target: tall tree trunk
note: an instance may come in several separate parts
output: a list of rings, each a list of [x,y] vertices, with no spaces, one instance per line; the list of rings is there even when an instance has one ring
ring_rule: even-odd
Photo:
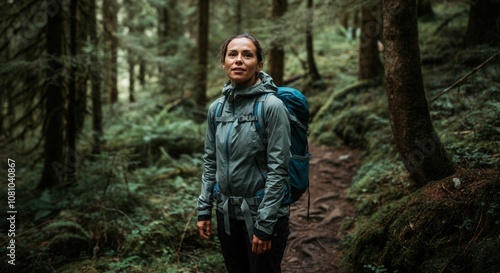
[[[465,45],[468,47],[485,43],[496,45],[500,44],[500,2],[493,0],[472,0],[470,6],[468,24],[465,37]]]
[[[63,88],[64,84],[64,80],[62,74],[63,67],[61,58],[63,51],[63,37],[64,33],[63,24],[63,12],[59,11],[52,16],[47,16],[46,35],[46,51],[49,58],[46,74],[47,75],[45,91],[45,105],[46,109],[45,124],[43,132],[45,137],[44,150],[44,164],[40,181],[36,188],[43,190],[51,188],[64,180],[64,157],[63,153],[64,137],[64,92]]]
[[[118,101],[117,75],[118,69],[117,57],[118,45],[118,39],[116,35],[118,28],[118,23],[117,19],[118,7],[116,0],[103,0],[103,13],[104,35],[104,40],[106,41],[107,53],[107,57],[106,66],[107,70],[106,77],[106,86],[110,91],[110,101],[112,104]]]
[[[145,88],[146,78],[146,64],[145,60],[141,57],[138,58],[140,58],[139,65],[139,73],[138,78],[139,82],[143,88],[144,86]]]
[[[167,43],[169,34],[169,13],[165,3],[157,7],[158,17],[158,26],[159,46],[158,44],[159,50],[159,54],[162,59],[160,65],[159,63],[158,69],[160,76],[160,83],[159,83],[161,87],[162,93],[167,94],[169,89],[168,84],[168,75],[166,63],[165,59],[167,58],[169,52]]]
[[[205,107],[206,101],[206,87],[207,75],[206,71],[208,62],[208,50],[209,42],[208,38],[209,24],[209,0],[198,0],[198,7],[199,16],[198,27],[198,65],[197,78],[195,96],[195,102],[198,107]]]
[[[0,132],[2,132],[0,136],[0,139],[3,139],[4,136],[6,136],[4,126],[4,103],[5,97],[4,93],[6,92],[0,92]]]
[[[241,1],[236,1],[236,33],[239,34],[241,33],[243,28],[242,23],[243,4],[245,2]]]
[[[339,22],[342,27],[342,29],[339,29],[338,32],[341,35],[348,36],[346,35],[349,28],[349,17],[350,13],[345,11],[344,11],[340,17],[339,20]]]
[[[443,178],[455,172],[454,166],[448,157],[442,144],[433,127],[424,90],[421,70],[416,7],[416,0],[384,0],[383,8],[384,20],[385,63],[386,69],[386,84],[389,106],[391,124],[397,148],[401,155],[404,163],[412,178],[418,186],[423,186],[429,181]]]
[[[136,55],[132,49],[133,48],[127,48],[127,58],[129,77],[129,102],[135,102],[135,73],[136,59]],[[130,7],[127,11],[127,21],[125,24],[129,30],[129,35],[133,36],[139,34],[139,28],[137,27],[137,23],[135,23],[135,17],[139,12],[133,2],[124,2]]]
[[[128,54],[129,76],[129,102],[135,102],[135,75],[134,71],[135,69],[135,65],[133,53],[129,49]]]
[[[274,83],[279,86],[283,85],[284,69],[284,52],[283,43],[281,38],[282,34],[277,37],[271,41],[270,51],[269,49],[268,71],[269,75],[273,78]],[[279,19],[286,13],[287,9],[287,0],[272,0],[272,20],[276,22],[277,26],[279,23]]]
[[[6,95],[12,92],[8,92],[5,90],[11,90],[9,87],[11,81],[9,80],[10,81],[0,82],[5,89],[0,91],[0,139],[4,139],[3,137],[7,138],[9,134],[10,133],[5,131],[5,108],[8,102],[8,95]],[[2,53],[2,56],[4,60],[9,60],[10,58],[10,52],[9,47],[8,45]]]
[[[89,23],[88,20],[89,9],[89,5],[87,1],[78,1],[77,24],[77,42],[76,55],[79,56],[80,61],[77,66],[76,81],[76,100],[77,140],[78,136],[83,130],[87,114],[87,92],[88,78],[85,71],[83,63],[87,61],[84,54],[82,49],[87,42],[89,33],[88,32]]]
[[[423,17],[432,18],[434,17],[434,13],[431,0],[417,0],[417,13],[418,17]]]
[[[146,83],[145,79],[146,75],[146,63],[143,57],[144,56],[137,56],[137,64],[139,67],[138,78],[139,84],[143,87],[145,87],[145,83]],[[145,30],[145,27],[141,26],[140,25],[137,29],[140,34],[143,35]]]
[[[375,78],[381,74],[382,70],[382,62],[381,62],[378,50],[378,41],[382,33],[382,23],[380,11],[381,6],[377,3],[375,4],[364,4],[361,9],[361,30],[359,48],[359,57],[358,80],[365,80]]]
[[[317,88],[320,89],[325,88],[325,84],[317,68],[316,63],[314,57],[313,38],[312,29],[312,25],[314,14],[314,7],[313,0],[307,0],[307,10],[308,14],[306,32],[306,41],[307,61],[309,70],[309,74],[313,88]]]
[[[99,57],[98,48],[97,25],[96,0],[90,0],[90,19],[89,34],[93,49],[91,53],[91,61],[92,65],[89,67],[90,71],[91,81],[92,113],[92,123],[94,144],[92,149],[92,153],[97,154],[101,152],[101,141],[103,133],[103,128],[102,121],[103,119],[101,93],[101,75],[100,71],[102,67]]]
[[[71,0],[70,5],[70,49],[71,59],[69,83],[68,98],[68,102],[66,130],[67,151],[66,154],[66,179],[68,183],[74,182],[76,170],[76,134],[77,130],[76,109],[76,94],[77,84],[76,79],[77,67],[78,65],[76,60],[77,52],[77,20],[78,0]]]
[[[7,92],[7,99],[6,97],[7,103],[6,118],[8,122],[8,127],[13,127],[11,126],[15,124],[15,108],[16,106],[14,101],[13,100],[14,94],[10,93],[12,92]],[[14,135],[12,131],[7,132],[10,136]],[[12,83],[7,84],[11,86],[12,86]]]

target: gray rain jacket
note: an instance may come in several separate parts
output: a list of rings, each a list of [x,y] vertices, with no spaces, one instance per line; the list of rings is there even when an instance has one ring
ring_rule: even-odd
[[[289,216],[289,207],[282,203],[288,183],[288,165],[290,157],[290,131],[289,114],[283,102],[273,95],[268,96],[264,104],[265,125],[260,125],[265,132],[267,146],[260,138],[255,126],[256,121],[252,121],[255,99],[264,98],[265,93],[276,93],[277,89],[270,76],[263,72],[259,72],[260,81],[252,86],[234,86],[228,83],[224,87],[222,91],[224,97],[219,98],[210,105],[208,112],[204,156],[204,172],[202,176],[202,186],[201,193],[198,199],[198,218],[207,220],[211,219],[213,201],[218,199],[218,212],[225,213],[225,221],[230,218],[241,220],[245,220],[249,234],[253,228],[255,234],[265,235],[263,239],[269,239],[278,218],[284,216]],[[254,227],[248,226],[248,219],[242,209],[242,199],[251,200],[258,192],[264,195],[260,198],[256,198],[257,202],[248,202]],[[223,107],[221,117],[216,123],[215,113],[217,106]],[[221,195],[213,192],[216,182]],[[222,200],[216,195],[225,196]],[[229,198],[229,202],[224,202]]]

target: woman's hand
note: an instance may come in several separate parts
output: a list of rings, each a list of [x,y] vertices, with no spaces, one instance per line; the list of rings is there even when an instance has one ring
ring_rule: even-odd
[[[269,251],[271,248],[271,241],[264,241],[258,238],[257,236],[253,235],[252,244],[252,253],[255,254],[259,255]]]
[[[203,221],[199,221],[197,222],[197,226],[199,233],[200,237],[201,237],[204,239],[210,239],[211,235],[211,221],[209,220],[205,220]]]

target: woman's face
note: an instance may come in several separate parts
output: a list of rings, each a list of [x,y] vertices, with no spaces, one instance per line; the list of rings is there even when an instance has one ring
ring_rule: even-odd
[[[247,38],[235,38],[228,44],[225,56],[223,61],[222,66],[231,82],[234,85],[243,85],[250,86],[255,83],[257,73],[262,69],[263,61],[259,62],[256,52],[256,48],[253,42]]]

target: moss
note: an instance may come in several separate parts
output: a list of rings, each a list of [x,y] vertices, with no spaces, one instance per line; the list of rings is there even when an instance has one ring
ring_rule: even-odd
[[[311,126],[311,139],[317,143],[327,145],[333,143],[364,149],[368,147],[374,147],[373,142],[379,140],[379,138],[372,137],[375,132],[378,136],[381,131],[388,132],[389,128],[388,114],[385,100],[381,100],[385,95],[385,91],[378,85],[378,81],[369,81],[367,82],[359,82],[333,93],[322,107],[318,111]]]
[[[473,244],[468,252],[469,256],[471,256],[471,261],[473,265],[471,273],[494,272],[500,272],[500,259],[493,254],[498,254],[500,247],[500,235],[494,238],[494,236],[480,240]]]
[[[398,200],[390,202],[379,208],[377,212],[365,218],[358,219],[351,246],[347,252],[348,256],[346,264],[356,272],[367,272],[365,265],[383,266],[390,271],[409,272],[494,272],[500,267],[499,259],[492,259],[491,254],[499,249],[500,224],[498,220],[500,216],[500,185],[497,180],[498,174],[494,170],[475,173],[461,170],[456,176],[433,182],[421,189]],[[463,183],[455,187],[457,179]]]

